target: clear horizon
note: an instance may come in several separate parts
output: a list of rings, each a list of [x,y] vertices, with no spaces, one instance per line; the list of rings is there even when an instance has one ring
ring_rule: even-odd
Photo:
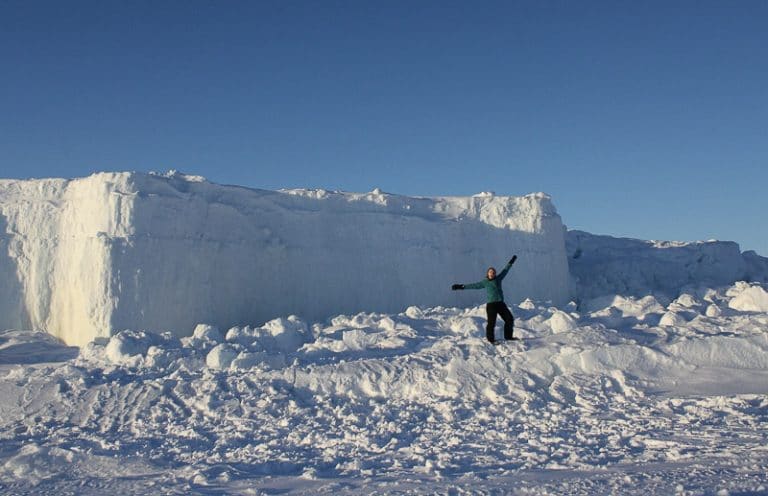
[[[390,2],[383,4],[344,2],[162,2],[10,2],[0,5],[0,48],[5,72],[0,84],[0,178],[79,177],[98,171],[163,171],[175,169],[220,183],[270,189],[305,187],[352,191],[381,190],[411,196],[466,196],[489,190],[501,195],[550,194],[567,228],[630,238],[687,241],[714,239],[737,241],[743,249],[768,255],[768,233],[764,220],[768,203],[768,37],[768,3],[764,2],[569,2]]]

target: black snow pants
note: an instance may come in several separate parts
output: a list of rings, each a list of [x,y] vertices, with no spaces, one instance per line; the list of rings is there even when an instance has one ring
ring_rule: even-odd
[[[497,318],[497,315],[500,315],[504,321],[504,336],[507,341],[513,338],[514,318],[511,312],[507,306],[502,300],[497,302],[487,303],[486,307],[487,315],[486,337],[491,343],[495,343],[495,326]]]

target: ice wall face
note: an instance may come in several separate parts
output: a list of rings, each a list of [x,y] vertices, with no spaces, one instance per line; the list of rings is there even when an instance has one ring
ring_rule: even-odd
[[[119,282],[114,279],[111,253],[114,242],[131,234],[130,215],[132,200],[125,192],[130,190],[129,184],[130,176],[123,174],[99,174],[84,179],[66,180],[0,181],[0,303],[0,327],[48,330],[69,343],[83,343],[109,329],[112,313],[117,302]]]
[[[314,321],[334,314],[364,311],[396,312],[410,305],[468,305],[484,301],[482,292],[451,292],[451,283],[479,281],[490,264],[501,268],[515,252],[520,257],[504,284],[509,302],[529,297],[563,303],[568,298],[568,272],[562,223],[549,198],[542,194],[514,197],[409,198],[381,193],[355,194],[305,190],[267,191],[217,185],[183,175],[162,176],[126,173],[96,175],[79,180],[0,181],[0,327],[43,328],[72,344],[83,344],[114,329],[143,328],[189,334],[197,322],[208,322],[224,328],[238,324],[255,324],[292,313]]]
[[[768,272],[768,260],[751,252],[741,253],[738,243],[718,241],[684,243],[649,241],[596,235],[580,231],[568,231],[566,238],[566,248],[574,287],[571,291],[582,299],[609,294],[640,295],[659,292],[675,296],[686,286],[700,286],[715,287],[729,285],[736,281],[745,280],[764,281]]]

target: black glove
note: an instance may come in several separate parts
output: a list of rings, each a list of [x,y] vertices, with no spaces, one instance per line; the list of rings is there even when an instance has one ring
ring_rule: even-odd
[[[462,284],[453,284],[451,288],[453,290],[462,290],[464,289],[464,285]]]
[[[510,265],[514,264],[517,259],[517,255],[514,255],[510,260],[508,264]]]

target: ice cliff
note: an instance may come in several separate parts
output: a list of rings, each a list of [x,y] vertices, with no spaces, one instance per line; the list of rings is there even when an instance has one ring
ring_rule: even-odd
[[[200,321],[223,327],[264,322],[275,317],[296,314],[311,320],[360,311],[396,312],[410,306],[466,306],[483,301],[481,292],[450,292],[450,283],[479,281],[489,265],[503,266],[513,253],[521,257],[504,284],[509,302],[529,297],[561,304],[568,300],[569,278],[562,222],[548,196],[539,193],[516,198],[482,194],[471,197],[417,198],[386,194],[378,190],[362,194],[316,190],[266,191],[214,184],[197,177],[178,174],[101,173],[82,179],[0,180],[0,328],[43,329],[76,346],[121,329],[169,330],[179,335],[188,334]]]
[[[768,282],[768,260],[752,251],[742,253],[738,244],[730,241],[675,242],[665,241],[652,241],[596,235],[581,231],[568,231],[566,235],[566,248],[572,280],[571,293],[580,300],[612,294],[640,296],[658,292],[675,298],[685,287],[719,287],[729,285],[737,281]]]

